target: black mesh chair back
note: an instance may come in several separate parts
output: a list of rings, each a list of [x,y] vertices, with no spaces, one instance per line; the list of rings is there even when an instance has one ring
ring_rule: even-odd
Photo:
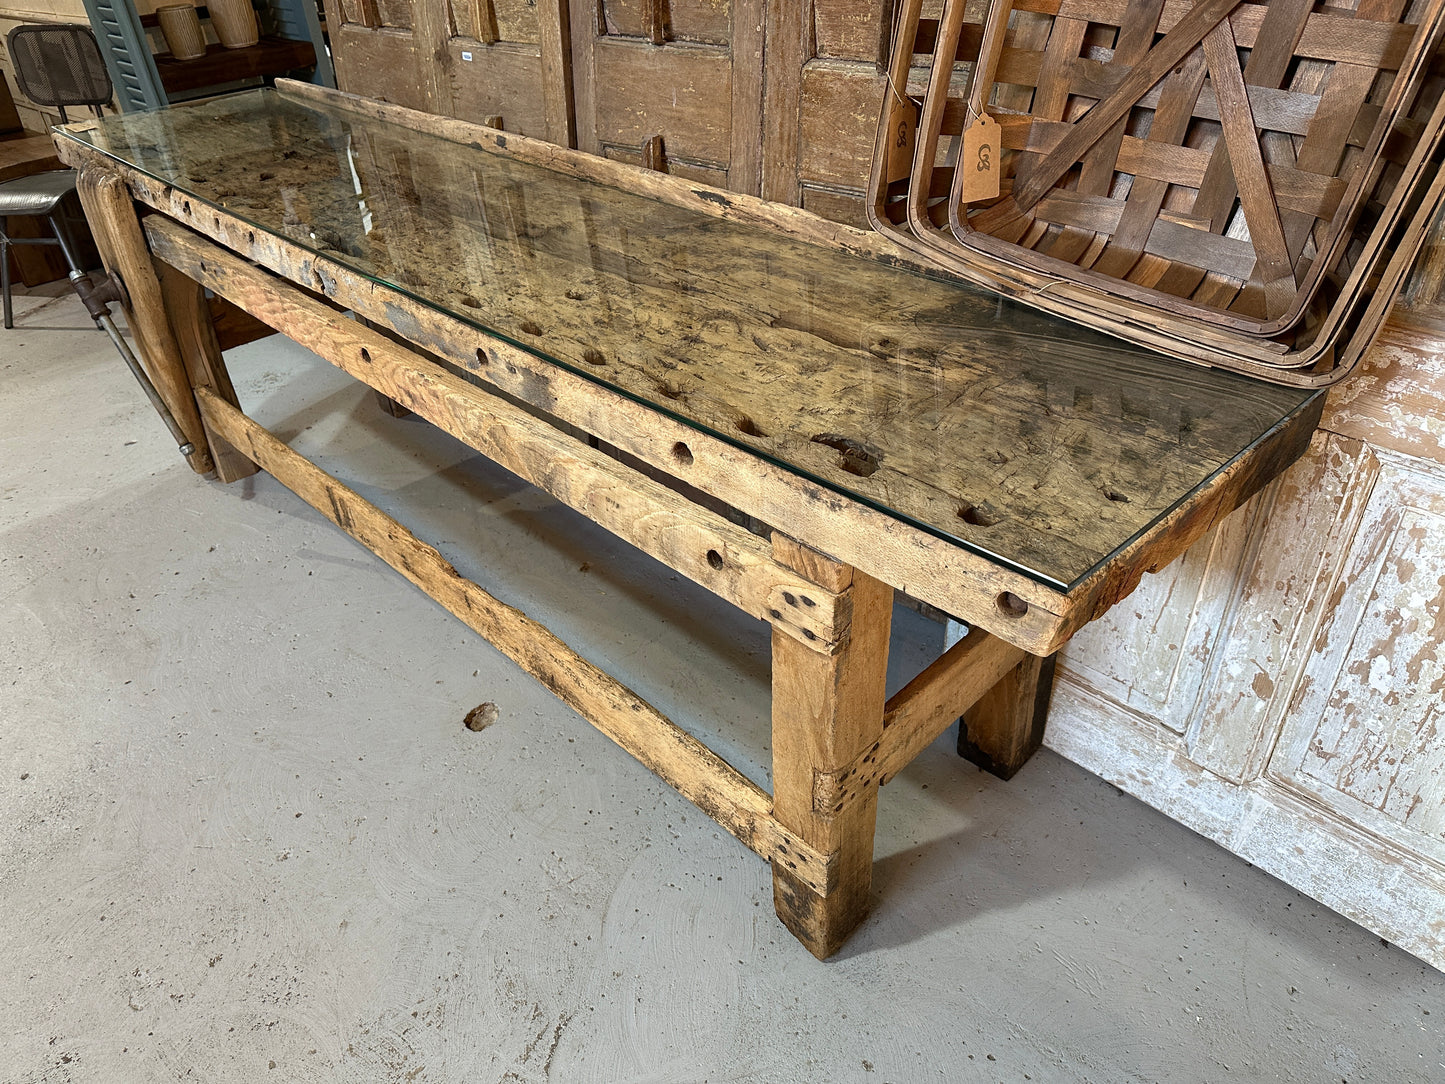
[[[62,123],[68,122],[66,106],[91,106],[99,115],[100,107],[110,103],[113,88],[100,49],[90,28],[80,24],[56,24],[52,25],[20,25],[11,30],[7,39],[18,85],[23,94],[37,104],[59,107]]]

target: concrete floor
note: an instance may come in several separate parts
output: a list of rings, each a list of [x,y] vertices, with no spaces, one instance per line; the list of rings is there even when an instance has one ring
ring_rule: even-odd
[[[0,1081],[772,1082],[1075,1081],[1445,1081],[1445,977],[1047,751],[1005,785],[955,758],[947,736],[882,793],[874,914],[835,960],[817,963],[774,920],[767,867],[485,644],[266,476],[226,487],[191,476],[120,362],[71,296],[19,298],[20,327],[0,335]],[[237,351],[231,366],[246,409],[413,526],[479,581],[539,618],[766,784],[767,632],[418,422],[383,416],[363,388],[273,339]],[[939,647],[938,627],[900,611],[895,649],[901,682]],[[483,700],[499,705],[499,723],[473,734],[461,719]]]

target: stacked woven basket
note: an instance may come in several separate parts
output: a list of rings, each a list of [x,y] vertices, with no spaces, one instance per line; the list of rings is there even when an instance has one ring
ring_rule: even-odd
[[[1321,385],[1343,378],[1369,348],[1445,196],[1445,173],[1439,169],[1445,125],[1445,57],[1439,52],[1445,0],[1342,0],[1339,7],[1299,0],[944,0],[940,19],[923,19],[924,0],[901,0],[870,182],[868,213],[875,227],[939,265],[1027,303],[1180,357],[1296,384]]]

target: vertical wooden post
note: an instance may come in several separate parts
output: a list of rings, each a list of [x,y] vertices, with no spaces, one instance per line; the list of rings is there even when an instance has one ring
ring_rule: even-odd
[[[166,315],[162,293],[129,190],[118,175],[89,169],[82,171],[76,187],[106,269],[119,275],[130,300],[125,315],[153,384],[194,449],[187,461],[198,474],[212,470],[212,460],[185,364]]]
[[[846,767],[881,737],[893,588],[849,567],[822,556],[775,532],[774,553],[779,560],[830,591],[847,591],[852,601],[851,627],[833,655],[823,654],[775,625],[772,632],[774,813],[781,823],[832,859],[835,872],[832,889],[822,896],[801,883],[779,862],[773,865],[775,907],[780,919],[816,957],[825,958],[837,950],[869,910],[878,784],[861,788],[841,810],[818,811],[814,807],[814,784],[817,773],[834,773]]]
[[[538,0],[537,8],[543,100],[546,118],[546,138],[558,146],[571,147],[576,144],[577,128],[572,63],[570,14],[568,0]]]
[[[1041,657],[1029,655],[967,711],[960,722],[958,753],[1004,780],[1010,779],[1041,746],[1052,687],[1056,656]]]
[[[205,387],[230,404],[240,408],[233,384],[225,365],[208,303],[202,286],[179,271],[160,261],[154,261],[168,319],[188,372],[192,387]],[[228,483],[256,474],[257,465],[209,427],[204,426],[218,480]]]

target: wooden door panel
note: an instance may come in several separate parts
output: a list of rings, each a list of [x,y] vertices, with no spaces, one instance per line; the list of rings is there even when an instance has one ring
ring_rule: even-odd
[[[1304,792],[1345,818],[1445,867],[1445,661],[1440,650],[1445,638],[1445,470],[1381,452],[1379,475],[1320,628],[1269,772],[1272,778]]]
[[[339,88],[424,111],[433,107],[426,85],[417,76],[419,65],[412,32],[332,23],[333,58]]]
[[[409,30],[413,29],[413,7],[412,0],[375,0],[374,6],[377,18],[376,26]]]
[[[1062,670],[1073,680],[1151,723],[1182,737],[1191,727],[1217,652],[1223,649],[1221,633],[1246,554],[1250,533],[1261,517],[1258,497],[1165,569],[1146,577],[1130,597],[1075,636],[1063,651]]]
[[[449,76],[450,114],[459,118],[480,122],[499,115],[504,130],[542,139],[552,139],[542,87],[541,59],[537,47],[523,43],[497,42],[490,45],[454,36],[446,45],[450,59]]]
[[[1280,480],[1257,528],[1256,555],[1245,573],[1227,626],[1215,674],[1192,727],[1187,747],[1191,758],[1222,777],[1238,784],[1259,777],[1275,744],[1321,616],[1328,607],[1344,555],[1358,529],[1379,466],[1369,446],[1319,432],[1306,456]]]
[[[814,14],[815,56],[825,58],[838,58],[876,62],[880,55],[886,55],[882,41],[890,28],[884,24],[889,20],[890,5],[880,0],[814,0]]]
[[[541,39],[537,5],[523,0],[451,0],[451,36],[487,43],[500,41],[538,45]]]
[[[765,137],[763,191],[765,198],[801,205],[833,219],[866,226],[863,199],[885,81],[879,58],[886,54],[885,25],[891,22],[890,5],[859,0],[818,0],[806,6],[783,0],[768,7],[768,123]]]
[[[595,54],[596,88],[595,138],[603,151],[637,149],[653,134],[663,135],[667,159],[684,161],[725,172],[729,166],[732,132],[731,58],[725,53],[709,47],[671,45],[662,50],[636,40],[606,38],[597,42]]]
[[[620,36],[651,40],[654,20],[658,22],[666,40],[725,46],[731,45],[732,8],[728,0],[602,0],[602,17],[606,36]]]
[[[863,200],[878,120],[879,105],[885,82],[872,65],[834,60],[812,60],[802,72],[798,146],[796,166],[801,205],[827,217],[866,229],[867,223]]]
[[[445,74],[443,112],[478,123],[499,116],[504,129],[571,147],[574,138],[569,56],[566,31],[567,5],[560,0],[450,0],[445,26],[447,37],[438,54],[444,60]],[[423,0],[433,4],[443,0]]]
[[[757,194],[761,179],[763,72],[762,0],[589,0],[572,5],[573,82],[577,121],[577,145],[584,150],[622,160],[642,162],[644,145],[660,136],[661,165],[670,172],[739,191]]]
[[[1445,926],[1421,918],[1439,913],[1445,894],[1445,726],[1441,722],[1445,666],[1437,652],[1445,634],[1445,466],[1400,456],[1331,433],[1319,433],[1308,454],[1285,475],[1277,489],[1261,494],[1235,579],[1181,593],[1196,552],[1147,583],[1103,620],[1120,625],[1113,640],[1094,624],[1070,642],[1055,690],[1044,741],[1049,747],[1438,967],[1445,967]],[[1183,721],[1166,696],[1190,693],[1180,670],[1157,665],[1162,649],[1138,642],[1157,618],[1176,605],[1188,610],[1215,593],[1225,602],[1225,620],[1211,637],[1190,636],[1182,654],[1206,647],[1203,688]]]

